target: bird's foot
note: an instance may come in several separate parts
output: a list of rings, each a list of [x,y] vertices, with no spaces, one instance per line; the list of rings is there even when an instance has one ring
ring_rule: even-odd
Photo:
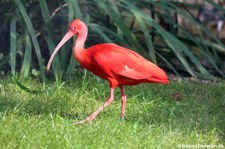
[[[94,118],[88,117],[87,118],[81,121],[77,122],[75,122],[75,125],[83,124],[87,122],[91,123],[94,119],[95,121],[95,116]]]
[[[87,121],[83,120],[81,121],[76,122],[73,124],[78,125],[83,124]]]
[[[119,121],[122,123],[125,123],[125,117],[120,117]]]

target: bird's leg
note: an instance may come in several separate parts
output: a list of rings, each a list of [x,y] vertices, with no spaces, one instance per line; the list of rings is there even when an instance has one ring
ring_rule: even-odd
[[[121,119],[120,119],[122,123],[125,119],[125,114],[126,100],[126,95],[124,89],[124,87],[122,86],[120,86],[121,96],[121,100],[122,104],[121,109]]]
[[[99,108],[99,109],[94,112],[89,116],[85,119],[77,123],[82,124],[87,121],[90,121],[96,118],[97,115],[106,107],[111,104],[114,99],[114,88],[110,88],[110,95],[107,101],[100,107]]]

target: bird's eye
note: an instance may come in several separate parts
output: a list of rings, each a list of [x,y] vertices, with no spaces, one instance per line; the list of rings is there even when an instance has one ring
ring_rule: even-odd
[[[76,27],[72,27],[72,30],[75,31],[76,29]]]

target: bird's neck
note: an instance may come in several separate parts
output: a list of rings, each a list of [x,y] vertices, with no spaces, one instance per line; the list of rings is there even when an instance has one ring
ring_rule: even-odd
[[[80,33],[77,37],[77,38],[75,42],[74,47],[73,49],[75,53],[80,51],[84,49],[84,44],[86,40],[87,37],[83,36],[85,35],[80,35]]]
[[[84,25],[83,28],[82,32],[80,32],[77,36],[74,46],[73,50],[74,56],[78,62],[79,62],[82,66],[85,60],[85,50],[84,45],[87,38],[88,31],[86,25]]]
[[[84,44],[87,38],[88,31],[86,25],[83,29],[83,31],[77,35],[77,38],[74,45],[73,51],[75,55],[76,56],[81,54],[81,51],[82,53],[85,49],[84,48]]]

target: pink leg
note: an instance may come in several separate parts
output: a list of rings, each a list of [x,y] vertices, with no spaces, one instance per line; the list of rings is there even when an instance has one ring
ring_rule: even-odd
[[[78,124],[82,124],[87,121],[90,121],[96,118],[97,115],[106,107],[111,104],[114,99],[114,88],[110,88],[110,96],[106,102],[100,107],[99,108],[98,110],[97,110],[85,119],[79,122],[78,123]]]
[[[121,121],[124,121],[125,115],[126,99],[126,95],[124,89],[124,87],[122,86],[120,86],[121,94],[121,98],[122,98],[121,100],[122,104],[121,111]]]

